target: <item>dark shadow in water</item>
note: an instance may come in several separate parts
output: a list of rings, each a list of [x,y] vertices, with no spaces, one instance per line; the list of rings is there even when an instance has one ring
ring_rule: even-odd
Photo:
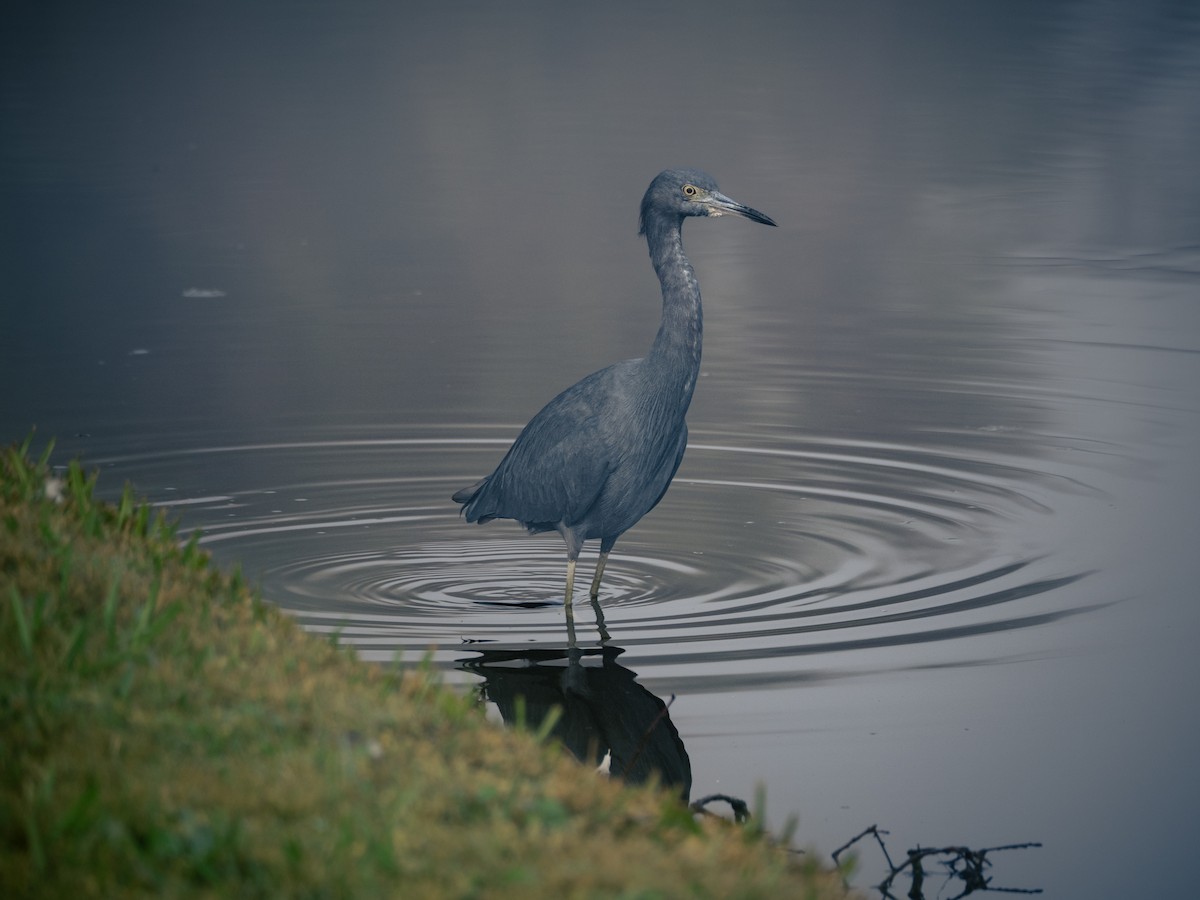
[[[474,603],[479,606],[503,608],[532,609],[537,609],[551,607],[562,604],[552,600],[524,601],[504,601],[482,600],[475,600]]]
[[[691,761],[664,702],[636,681],[636,674],[616,661],[624,649],[607,645],[600,648],[514,648],[510,646],[472,650],[479,656],[457,661],[460,669],[483,677],[482,694],[497,706],[506,724],[522,721],[534,731],[558,708],[561,714],[549,732],[584,764],[597,765],[609,754],[608,772],[631,783],[642,783],[656,776],[663,786],[674,788],[686,803],[691,789]]]

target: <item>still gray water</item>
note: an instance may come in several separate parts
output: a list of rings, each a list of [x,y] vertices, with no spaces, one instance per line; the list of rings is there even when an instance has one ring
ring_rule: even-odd
[[[669,697],[672,732],[654,757],[692,794],[766,795],[771,824],[798,816],[797,841],[828,852],[873,822],[893,832],[892,846],[1042,842],[1045,847],[995,856],[995,885],[1044,889],[1049,897],[1187,896],[1200,795],[1200,612],[1195,591],[1200,510],[1200,13],[1189,3],[831,3],[714,5],[182,4],[25,6],[0,36],[2,238],[0,245],[0,440],[57,437],[56,463],[80,456],[112,497],[127,479],[312,630],[334,632],[371,660],[432,658],[464,690],[480,690],[499,719],[522,690],[543,700],[563,671],[563,542],[504,522],[466,526],[448,496],[491,470],[524,423],[555,393],[593,370],[646,352],[658,323],[660,296],[637,226],[637,204],[650,179],[665,166],[698,166],[780,226],[689,220],[683,235],[705,299],[705,356],[690,416],[691,446],[665,500],[615,546],[601,595],[607,651],[591,606],[578,604],[584,679],[610,715],[602,730],[653,717]],[[862,885],[877,881],[883,862],[864,846]],[[588,548],[578,577],[589,581],[596,548]]]

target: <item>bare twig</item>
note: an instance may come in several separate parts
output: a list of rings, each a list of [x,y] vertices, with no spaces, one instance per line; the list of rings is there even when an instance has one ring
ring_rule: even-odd
[[[836,864],[839,860],[839,855],[869,835],[874,837],[882,852],[889,868],[889,875],[876,887],[885,899],[897,900],[892,890],[896,878],[908,870],[911,882],[907,897],[911,900],[924,900],[925,859],[943,857],[942,863],[949,871],[948,880],[958,878],[964,885],[963,890],[949,900],[958,900],[977,891],[987,891],[1020,894],[1041,894],[1041,889],[993,887],[984,871],[992,865],[987,854],[999,851],[1042,847],[1038,842],[1019,843],[974,850],[965,846],[949,846],[933,848],[918,848],[909,850],[906,859],[898,865],[893,862],[881,836],[889,834],[873,824],[833,852],[832,857]]]
[[[733,810],[735,822],[741,824],[749,820],[751,816],[747,803],[738,798],[723,794],[712,794],[692,802],[689,807],[692,812],[707,815],[717,815],[706,808],[709,803],[718,801],[727,803]]]
[[[890,833],[884,830],[880,830],[877,825],[871,825],[832,853],[832,858],[836,865],[839,861],[839,855],[848,849],[860,840],[868,835],[873,835],[886,860],[890,870],[895,871],[895,867],[884,843],[881,836]]]

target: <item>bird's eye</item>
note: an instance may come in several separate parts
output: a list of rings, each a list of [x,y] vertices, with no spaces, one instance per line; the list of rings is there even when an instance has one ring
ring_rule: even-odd
[[[698,193],[698,189],[694,186],[690,184],[685,184],[682,189],[685,196],[690,198],[695,197]]]

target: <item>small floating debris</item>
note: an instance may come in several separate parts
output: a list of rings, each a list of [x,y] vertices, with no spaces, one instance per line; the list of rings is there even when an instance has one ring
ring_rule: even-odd
[[[136,356],[149,355],[150,351],[145,348],[136,348],[128,352],[128,356]]]
[[[182,297],[190,299],[203,299],[225,297],[227,292],[219,289],[211,288],[190,287],[182,292]]]

